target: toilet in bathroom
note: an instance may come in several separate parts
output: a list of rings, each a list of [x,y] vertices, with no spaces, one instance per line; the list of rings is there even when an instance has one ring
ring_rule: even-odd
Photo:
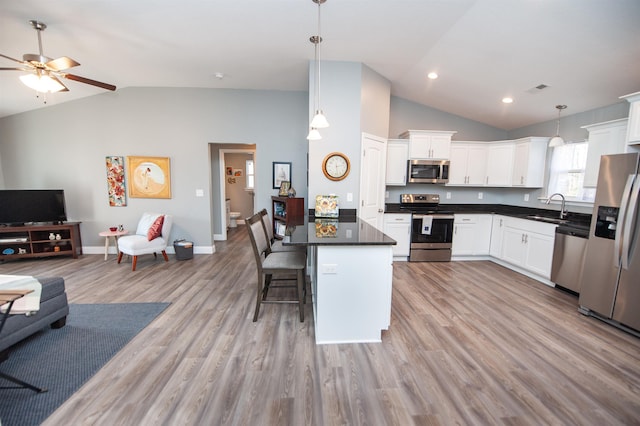
[[[232,228],[236,228],[237,226],[237,220],[240,218],[241,214],[240,212],[229,212],[229,227]]]

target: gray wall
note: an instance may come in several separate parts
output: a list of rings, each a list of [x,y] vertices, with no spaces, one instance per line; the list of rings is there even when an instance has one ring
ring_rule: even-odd
[[[259,91],[191,88],[127,88],[0,119],[0,186],[8,189],[65,188],[69,219],[82,221],[83,245],[101,249],[103,242],[96,234],[111,225],[121,223],[133,230],[141,214],[146,211],[166,212],[175,216],[171,238],[188,238],[204,251],[213,244],[213,237],[222,227],[218,155],[218,146],[256,144],[256,210],[270,206],[270,197],[278,192],[271,188],[272,161],[292,161],[293,184],[300,197],[307,197],[307,147],[315,147],[317,152],[310,160],[309,172],[319,183],[310,194],[353,192],[357,201],[359,170],[339,184],[321,178],[320,163],[328,151],[343,151],[359,163],[360,136],[361,126],[375,133],[385,126],[384,119],[375,119],[385,107],[378,96],[385,83],[358,63],[336,63],[323,69],[323,79],[330,77],[336,84],[323,83],[323,106],[332,127],[323,131],[324,140],[310,143],[305,139],[312,105],[306,92]],[[129,198],[127,207],[108,207],[105,161],[106,155],[135,155],[166,156],[171,158],[172,199]],[[389,107],[388,136],[393,137],[408,129],[458,130],[454,140],[497,140],[529,136],[547,136],[555,132],[555,120],[508,132],[391,96]],[[405,188],[388,187],[388,202],[397,202],[401,192],[440,192],[445,203],[498,203],[544,207],[537,199],[542,191],[521,189],[459,188],[431,185],[410,185]],[[573,115],[568,114],[561,119],[561,134],[568,139],[584,139],[587,133],[579,126],[626,117],[629,103],[619,102],[611,106]],[[374,87],[373,106],[369,105],[367,87]],[[196,189],[204,189],[204,197],[196,197]],[[530,201],[525,203],[522,196],[530,193]],[[483,200],[478,200],[478,192],[483,192]],[[451,193],[451,199],[445,200],[447,191]]]
[[[141,214],[147,210],[174,214],[174,226],[170,238],[188,238],[204,250],[213,245],[213,228],[223,223],[224,218],[219,216],[221,200],[214,198],[214,176],[219,168],[213,169],[210,143],[256,143],[256,208],[267,207],[276,191],[271,189],[271,161],[292,161],[294,178],[302,189],[306,170],[307,92],[293,92],[176,88],[125,88],[113,93],[106,93],[0,119],[0,150],[5,188],[12,189],[44,188],[61,188],[65,190],[69,219],[82,221],[81,229],[84,246],[100,246],[104,243],[96,234],[115,223],[134,229]],[[106,155],[142,155],[171,157],[171,199],[151,199],[129,198],[127,207],[108,207],[105,160]],[[204,189],[204,197],[196,197],[196,189]]]
[[[457,130],[452,140],[493,141],[515,139],[531,136],[554,136],[557,119],[513,130],[509,132],[466,119],[396,97],[391,97],[390,138],[397,138],[399,134],[409,129],[444,130]],[[463,188],[440,185],[410,184],[405,187],[387,187],[387,203],[398,203],[401,193],[419,193],[426,192],[440,194],[442,203],[480,204],[485,203],[496,203],[557,210],[557,206],[544,204],[538,199],[547,195],[545,189],[507,188]],[[567,140],[585,140],[589,134],[580,126],[628,117],[629,103],[624,101],[612,105],[577,114],[563,114],[560,123],[560,133]],[[592,213],[592,206],[569,206],[570,211],[586,213]],[[525,195],[528,195],[529,201],[524,201]]]
[[[453,136],[453,140],[491,141],[509,139],[506,131],[481,123],[448,113],[397,97],[391,96],[391,112],[388,138],[394,139],[407,130],[449,130],[458,132]]]
[[[630,103],[625,100],[612,105],[584,112],[572,114],[570,112],[570,106],[561,113],[560,126],[560,135],[567,141],[580,141],[588,138],[588,134],[587,130],[581,128],[582,126],[604,122],[617,119],[628,118]],[[508,133],[508,138],[515,139],[530,136],[551,136],[555,135],[557,126],[557,119],[544,122],[513,130]]]

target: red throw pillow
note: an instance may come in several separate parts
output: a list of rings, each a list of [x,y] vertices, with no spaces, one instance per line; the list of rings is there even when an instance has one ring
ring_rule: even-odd
[[[160,236],[161,236],[164,219],[164,215],[160,215],[154,222],[150,227],[147,233],[148,242],[149,241],[150,241]]]

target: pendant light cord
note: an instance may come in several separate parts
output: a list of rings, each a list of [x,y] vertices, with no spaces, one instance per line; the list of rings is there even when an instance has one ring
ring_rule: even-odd
[[[316,87],[317,91],[317,110],[316,112],[320,110],[321,106],[320,101],[320,57],[321,59],[320,45],[322,41],[321,32],[321,2],[322,1],[318,0],[318,31],[316,43],[317,51],[316,65],[317,69],[316,73],[317,83]]]

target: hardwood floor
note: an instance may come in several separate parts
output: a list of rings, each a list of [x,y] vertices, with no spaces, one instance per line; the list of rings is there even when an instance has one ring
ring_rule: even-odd
[[[315,345],[311,304],[307,304],[305,323],[299,323],[296,305],[263,305],[257,324],[252,322],[256,272],[245,228],[238,228],[227,242],[217,242],[215,255],[196,255],[193,260],[164,262],[161,257],[142,256],[134,273],[127,262],[117,266],[113,254],[106,263],[101,255],[86,255],[77,260],[61,258],[0,263],[1,273],[64,276],[70,303],[171,302],[170,306],[52,415],[44,425],[304,425],[410,425],[489,424],[519,425],[566,424],[593,425],[640,424],[640,339],[578,313],[576,297],[548,287],[490,262],[395,263],[391,326],[379,344]]]

